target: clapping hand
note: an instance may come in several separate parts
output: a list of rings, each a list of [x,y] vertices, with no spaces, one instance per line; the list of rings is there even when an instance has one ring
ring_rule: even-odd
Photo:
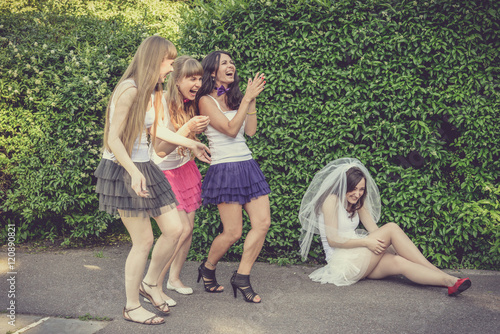
[[[266,83],[264,74],[257,72],[253,80],[250,78],[248,79],[248,83],[244,98],[248,98],[249,100],[253,100],[262,92],[265,87],[265,83]]]

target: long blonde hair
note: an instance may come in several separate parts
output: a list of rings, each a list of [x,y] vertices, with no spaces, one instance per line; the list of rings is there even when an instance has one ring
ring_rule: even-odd
[[[112,97],[122,82],[128,79],[133,79],[137,87],[137,94],[128,113],[122,133],[120,134],[120,138],[125,148],[130,156],[134,143],[144,128],[145,114],[148,109],[148,105],[151,99],[152,91],[155,95],[154,101],[155,113],[155,119],[152,133],[153,139],[153,143],[156,136],[156,128],[160,111],[162,107],[162,96],[163,90],[162,83],[159,83],[159,73],[161,64],[165,57],[169,59],[175,59],[177,55],[177,51],[173,43],[159,36],[150,36],[144,40],[138,48],[130,64],[113,91]],[[110,122],[109,116],[110,108],[113,98],[111,98],[106,111],[106,119],[104,135],[104,147],[109,150],[108,141]]]
[[[176,131],[185,124],[193,117],[195,116],[195,110],[194,101],[191,101],[184,103],[182,94],[180,92],[177,85],[184,78],[197,75],[202,76],[203,74],[203,69],[201,64],[196,60],[189,56],[184,55],[179,57],[174,61],[173,66],[174,69],[169,78],[167,84],[167,89],[165,96],[170,116],[171,123]],[[179,147],[178,152],[183,156],[185,156],[185,147]],[[189,139],[198,140],[195,134],[191,132],[188,136]]]

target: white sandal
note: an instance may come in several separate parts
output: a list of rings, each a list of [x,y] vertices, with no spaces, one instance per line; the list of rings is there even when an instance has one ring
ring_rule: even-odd
[[[172,290],[184,295],[188,295],[193,294],[193,289],[189,287],[178,288],[173,286],[167,280],[167,288],[168,290]]]

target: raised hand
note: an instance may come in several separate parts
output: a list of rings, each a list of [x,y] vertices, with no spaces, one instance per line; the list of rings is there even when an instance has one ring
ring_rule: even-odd
[[[265,86],[265,82],[266,83],[264,74],[257,72],[253,80],[250,78],[248,79],[248,83],[246,91],[244,97],[245,98],[251,101],[255,99],[263,90]]]

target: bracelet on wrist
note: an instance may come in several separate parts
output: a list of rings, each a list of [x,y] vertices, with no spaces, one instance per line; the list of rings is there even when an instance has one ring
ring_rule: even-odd
[[[247,111],[247,115],[252,115],[257,113],[257,111],[256,111],[249,113]]]

